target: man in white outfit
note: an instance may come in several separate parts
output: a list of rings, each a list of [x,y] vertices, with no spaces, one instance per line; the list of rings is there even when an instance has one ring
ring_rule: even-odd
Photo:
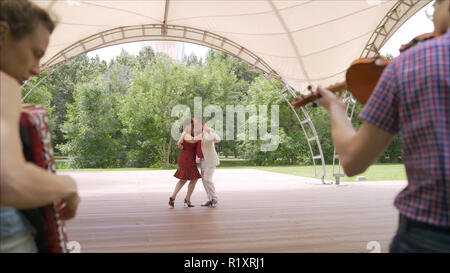
[[[220,163],[217,153],[215,149],[215,143],[221,142],[220,136],[216,133],[214,129],[210,128],[205,124],[201,118],[195,118],[194,121],[195,135],[199,135],[203,127],[203,134],[201,142],[201,147],[199,144],[197,147],[197,156],[200,160],[201,173],[203,185],[205,189],[207,195],[208,201],[202,204],[202,206],[207,206],[215,208],[218,204],[218,198],[216,193],[214,184],[212,178],[216,168]],[[178,148],[182,148],[181,142],[177,143]]]

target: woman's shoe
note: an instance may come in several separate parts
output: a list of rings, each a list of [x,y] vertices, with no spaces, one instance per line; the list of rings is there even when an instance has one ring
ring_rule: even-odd
[[[196,206],[192,205],[190,201],[187,201],[185,198],[184,203],[184,205],[187,207],[194,207]]]
[[[172,208],[174,208],[174,202],[176,200],[171,197],[169,197],[169,206]]]

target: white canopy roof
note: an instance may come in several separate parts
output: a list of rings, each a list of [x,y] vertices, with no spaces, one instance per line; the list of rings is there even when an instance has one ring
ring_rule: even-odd
[[[373,56],[396,30],[411,16],[432,0],[405,0],[397,1],[361,0],[339,1],[280,1],[276,0],[230,1],[151,0],[127,1],[80,1],[76,0],[54,1],[33,0],[37,4],[46,9],[58,19],[58,24],[51,38],[49,47],[43,59],[43,66],[48,67],[94,49],[127,42],[149,40],[176,40],[200,44],[224,51],[229,54],[236,56],[261,69],[273,77],[283,80],[298,91],[303,91],[307,85],[320,83],[325,85],[344,80],[345,71],[352,61],[362,56]]]

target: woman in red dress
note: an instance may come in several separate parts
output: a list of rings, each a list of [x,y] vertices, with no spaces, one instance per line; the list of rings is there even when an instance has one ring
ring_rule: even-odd
[[[180,179],[176,186],[172,196],[169,199],[169,206],[173,208],[176,196],[181,189],[183,187],[187,180],[191,180],[188,186],[188,191],[186,197],[184,201],[185,206],[190,207],[195,207],[190,203],[190,198],[194,190],[197,181],[201,176],[198,170],[195,159],[196,159],[196,145],[197,141],[201,140],[201,135],[194,137],[193,133],[194,131],[194,125],[192,119],[188,118],[183,123],[182,134],[179,142],[183,147],[180,151],[178,158],[178,168],[174,176],[179,179]]]

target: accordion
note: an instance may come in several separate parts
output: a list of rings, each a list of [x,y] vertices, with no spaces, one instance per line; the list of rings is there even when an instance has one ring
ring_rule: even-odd
[[[46,111],[43,106],[31,104],[22,105],[20,119],[20,132],[24,153],[26,160],[53,173],[56,171]],[[37,232],[35,239],[38,251],[44,253],[62,253],[67,252],[67,237],[64,228],[64,223],[60,220],[57,212],[55,211],[54,204],[50,204],[39,208],[23,210],[19,210],[28,220]]]

